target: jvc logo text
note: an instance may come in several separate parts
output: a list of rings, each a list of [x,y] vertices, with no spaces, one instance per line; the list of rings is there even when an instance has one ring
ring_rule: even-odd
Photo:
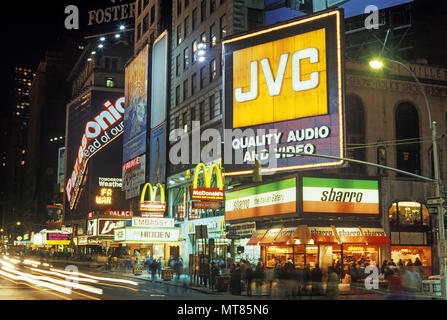
[[[319,62],[319,54],[317,48],[308,48],[296,51],[292,55],[291,59],[292,81],[292,89],[297,92],[313,89],[317,87],[319,83],[319,72],[314,72],[310,73],[310,80],[301,80],[301,68],[300,64],[303,59],[310,59],[311,64]],[[261,66],[268,90],[270,96],[276,96],[280,95],[289,58],[289,53],[283,53],[280,57],[279,63],[275,79],[273,76],[271,66],[268,58],[265,58],[260,61]],[[235,89],[235,99],[238,103],[254,100],[258,97],[258,61],[250,61],[250,91],[244,93],[240,87]]]

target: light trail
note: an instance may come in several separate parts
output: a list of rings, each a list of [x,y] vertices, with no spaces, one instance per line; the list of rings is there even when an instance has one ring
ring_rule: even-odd
[[[69,272],[57,269],[50,268],[52,269],[49,270],[53,271],[62,272],[60,273],[75,275],[80,275],[89,278],[106,281],[124,283],[131,284],[137,286],[138,286],[138,283],[130,280],[119,279],[113,278],[109,278],[92,276],[90,275],[77,272]]]
[[[87,278],[74,277],[64,274],[58,272],[43,270],[35,268],[31,268],[31,270],[42,273],[55,275],[67,279],[83,282],[96,283],[98,283],[98,280]]]

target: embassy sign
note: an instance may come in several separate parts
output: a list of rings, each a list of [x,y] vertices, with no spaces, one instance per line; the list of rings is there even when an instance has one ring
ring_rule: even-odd
[[[223,57],[225,65],[224,79],[225,97],[225,129],[239,129],[243,132],[254,131],[256,136],[243,135],[229,140],[227,135],[225,143],[231,144],[233,154],[242,152],[243,164],[234,165],[225,160],[226,171],[225,175],[236,175],[245,174],[249,164],[258,159],[267,160],[256,153],[255,149],[268,151],[267,145],[276,144],[272,154],[265,156],[277,158],[277,166],[262,169],[262,173],[300,170],[305,169],[335,167],[343,165],[344,161],[323,158],[278,154],[277,151],[328,155],[344,158],[344,91],[343,74],[344,64],[342,48],[343,32],[343,11],[336,10],[303,18],[248,34],[234,37],[223,41]]]

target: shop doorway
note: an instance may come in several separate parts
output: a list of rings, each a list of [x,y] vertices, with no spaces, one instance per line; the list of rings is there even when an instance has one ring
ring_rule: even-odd
[[[172,256],[175,258],[173,259],[178,259],[180,254],[180,247],[178,246],[170,246],[169,252],[170,251],[169,255],[170,257]]]

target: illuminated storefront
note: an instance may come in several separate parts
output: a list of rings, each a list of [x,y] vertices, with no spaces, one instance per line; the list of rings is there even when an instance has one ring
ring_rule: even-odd
[[[134,217],[130,226],[114,229],[114,244],[125,245],[129,255],[160,258],[166,263],[171,256],[178,257],[180,253],[180,248],[182,237],[180,228],[174,228],[174,219],[164,218],[152,218]]]
[[[389,209],[389,217],[391,233],[391,258],[396,265],[400,262],[404,265],[411,264],[415,265],[416,257],[421,264],[422,270],[425,275],[432,275],[432,246],[430,219],[430,215],[426,206],[422,203],[411,201],[400,201],[392,204]]]

